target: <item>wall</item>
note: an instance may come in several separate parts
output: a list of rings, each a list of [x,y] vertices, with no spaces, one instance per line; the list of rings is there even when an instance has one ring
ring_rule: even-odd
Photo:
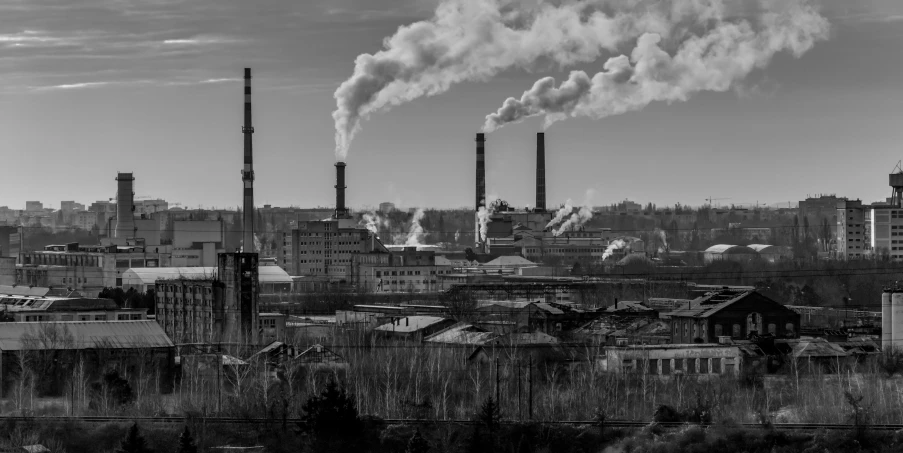
[[[702,375],[707,374],[738,374],[743,368],[743,357],[738,347],[731,346],[717,347],[704,346],[696,347],[643,347],[621,348],[606,348],[603,369],[608,372],[636,373],[668,376],[678,374]]]

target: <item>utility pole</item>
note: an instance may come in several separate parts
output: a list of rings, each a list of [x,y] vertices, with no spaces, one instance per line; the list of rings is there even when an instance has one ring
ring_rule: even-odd
[[[517,399],[518,403],[517,405],[518,417],[518,421],[520,421],[522,417],[522,413],[521,406],[522,408],[521,393],[521,376],[522,364],[518,359],[517,366],[518,371],[517,376]]]
[[[528,382],[529,395],[528,397],[529,417],[532,421],[533,417],[533,394],[532,381],[533,383],[532,376],[532,356],[530,356],[528,371]]]
[[[496,404],[499,408],[500,410],[500,385],[499,364],[499,360],[500,359],[496,358],[496,392]]]

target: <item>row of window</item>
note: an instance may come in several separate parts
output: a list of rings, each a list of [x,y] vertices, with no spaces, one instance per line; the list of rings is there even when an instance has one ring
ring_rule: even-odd
[[[737,370],[737,362],[735,358],[730,358],[712,357],[714,358],[687,358],[665,359],[633,360],[622,360],[622,370],[626,372],[633,372],[657,375],[686,374],[735,374]]]

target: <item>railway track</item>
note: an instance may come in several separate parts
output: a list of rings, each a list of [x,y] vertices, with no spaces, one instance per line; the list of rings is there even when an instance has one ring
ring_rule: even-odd
[[[161,417],[62,416],[61,416],[0,416],[0,422],[9,421],[35,423],[80,423],[93,424],[116,423],[163,424],[182,424],[187,421],[204,424],[237,425],[279,425],[283,423],[282,418],[258,419],[219,417],[200,417],[196,416],[184,417],[167,416]],[[773,429],[810,431],[823,430],[847,430],[854,428],[848,424],[778,423],[774,423]],[[421,425],[444,424],[473,425],[480,422],[469,420],[434,420],[412,419],[381,419],[384,424],[417,424]],[[647,426],[652,422],[628,420],[609,420],[604,423],[605,428],[637,428]],[[576,421],[535,421],[534,423],[550,426],[561,425],[597,425],[597,422],[588,420]],[[876,424],[866,426],[867,430],[890,431],[903,430],[903,424]],[[663,427],[676,428],[692,424],[686,423],[657,423]],[[753,423],[741,423],[739,427],[761,429],[761,425]],[[303,421],[297,418],[288,418],[283,422],[295,425]],[[502,421],[502,424],[528,423],[528,421]],[[704,424],[701,426],[716,426],[709,424]]]

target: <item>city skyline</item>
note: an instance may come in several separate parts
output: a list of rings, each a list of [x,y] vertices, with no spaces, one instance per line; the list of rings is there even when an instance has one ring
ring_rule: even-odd
[[[1,97],[6,105],[0,127],[18,164],[0,184],[0,205],[24,206],[26,200],[41,200],[51,206],[66,198],[88,203],[114,196],[116,171],[134,172],[136,193],[191,205],[238,207],[241,197],[241,78],[243,66],[255,70],[255,205],[331,206],[333,202],[333,91],[350,75],[356,55],[376,52],[398,26],[429,18],[437,2],[385,0],[361,10],[359,2],[270,3],[253,7],[236,4],[189,8],[175,1],[149,4],[84,1],[55,5],[14,4],[0,7],[5,34],[0,35],[6,73]],[[795,202],[815,193],[832,193],[873,203],[890,195],[884,179],[902,155],[893,151],[901,138],[896,107],[903,98],[896,88],[903,34],[903,7],[890,1],[873,1],[851,7],[837,1],[821,1],[822,13],[831,21],[831,37],[797,60],[782,54],[768,68],[753,75],[749,89],[721,94],[704,93],[680,104],[654,103],[642,111],[596,121],[576,119],[546,130],[548,205],[554,207],[568,199],[580,204],[593,189],[592,205],[605,205],[626,199],[644,203],[701,205],[707,197],[728,198],[723,204]],[[374,206],[385,200],[404,206],[452,208],[471,205],[473,181],[473,134],[506,97],[518,97],[540,76],[553,75],[560,83],[566,71],[544,72],[506,71],[491,81],[462,84],[441,95],[421,99],[369,118],[348,156],[348,206]],[[519,206],[532,205],[534,136],[542,122],[531,120],[487,136],[487,193]],[[600,69],[591,63],[573,69]],[[70,188],[59,198],[59,184]]]

